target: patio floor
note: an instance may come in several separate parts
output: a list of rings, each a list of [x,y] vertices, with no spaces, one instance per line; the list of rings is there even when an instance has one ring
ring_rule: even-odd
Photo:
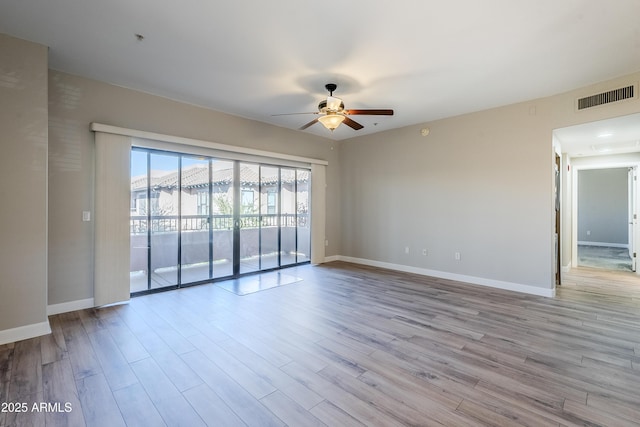
[[[150,289],[158,289],[177,285],[178,266],[156,269],[151,276],[151,287],[148,289],[148,276],[146,271],[139,271],[131,272],[130,277],[130,287],[131,293],[143,291]],[[221,260],[213,262],[213,277],[209,277],[209,264],[205,263],[183,266],[181,273],[181,283],[185,284],[228,277],[229,279],[233,279],[233,263],[229,260]],[[260,265],[260,257],[256,257],[241,258],[240,267],[240,273],[242,274],[261,270]],[[276,268],[278,267],[277,253],[261,256],[262,270]],[[281,255],[281,265],[286,266],[296,263],[296,257],[292,254]],[[309,261],[308,257],[298,254],[298,263]]]

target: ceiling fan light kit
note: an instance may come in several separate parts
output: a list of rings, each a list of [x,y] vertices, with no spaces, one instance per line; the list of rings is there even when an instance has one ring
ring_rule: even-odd
[[[326,90],[329,91],[329,96],[318,104],[318,112],[308,113],[291,113],[294,114],[317,114],[321,116],[315,119],[299,128],[299,130],[303,130],[318,122],[331,131],[335,130],[339,125],[343,123],[355,130],[363,129],[363,125],[349,118],[348,115],[394,115],[393,109],[363,109],[345,110],[344,104],[342,99],[333,96],[333,91],[337,90],[337,85],[333,83],[329,83],[325,85]]]
[[[335,130],[346,118],[344,115],[337,113],[327,113],[327,115],[322,116],[317,119],[323,126],[331,131]]]

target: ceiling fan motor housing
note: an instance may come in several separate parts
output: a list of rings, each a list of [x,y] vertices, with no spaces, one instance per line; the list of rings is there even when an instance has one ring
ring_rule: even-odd
[[[327,99],[320,101],[319,105],[318,103],[318,108],[319,112],[323,113],[332,112],[342,112],[344,109],[344,103],[340,102],[339,108],[335,111],[331,111],[327,109]]]

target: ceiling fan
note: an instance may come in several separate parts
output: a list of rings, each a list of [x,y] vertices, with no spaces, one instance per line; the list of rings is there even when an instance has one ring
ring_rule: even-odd
[[[343,101],[339,98],[333,96],[333,92],[337,89],[337,85],[333,83],[329,83],[324,86],[329,92],[329,96],[318,104],[318,112],[302,113],[276,114],[278,115],[305,114],[317,114],[321,116],[315,119],[299,128],[299,130],[304,130],[316,123],[319,122],[332,132],[334,130],[342,123],[356,130],[362,129],[364,126],[347,116],[354,115],[394,115],[393,109],[359,109],[345,110]]]

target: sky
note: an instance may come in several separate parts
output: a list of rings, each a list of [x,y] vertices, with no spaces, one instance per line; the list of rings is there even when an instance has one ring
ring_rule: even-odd
[[[173,171],[177,170],[179,156],[175,155],[167,155],[159,153],[151,153],[151,170],[158,171]],[[132,150],[131,155],[131,175],[132,177],[144,175],[147,173],[147,152],[145,151]],[[195,158],[184,156],[182,162],[183,168],[199,163],[202,164],[206,164],[208,160],[202,160]]]

